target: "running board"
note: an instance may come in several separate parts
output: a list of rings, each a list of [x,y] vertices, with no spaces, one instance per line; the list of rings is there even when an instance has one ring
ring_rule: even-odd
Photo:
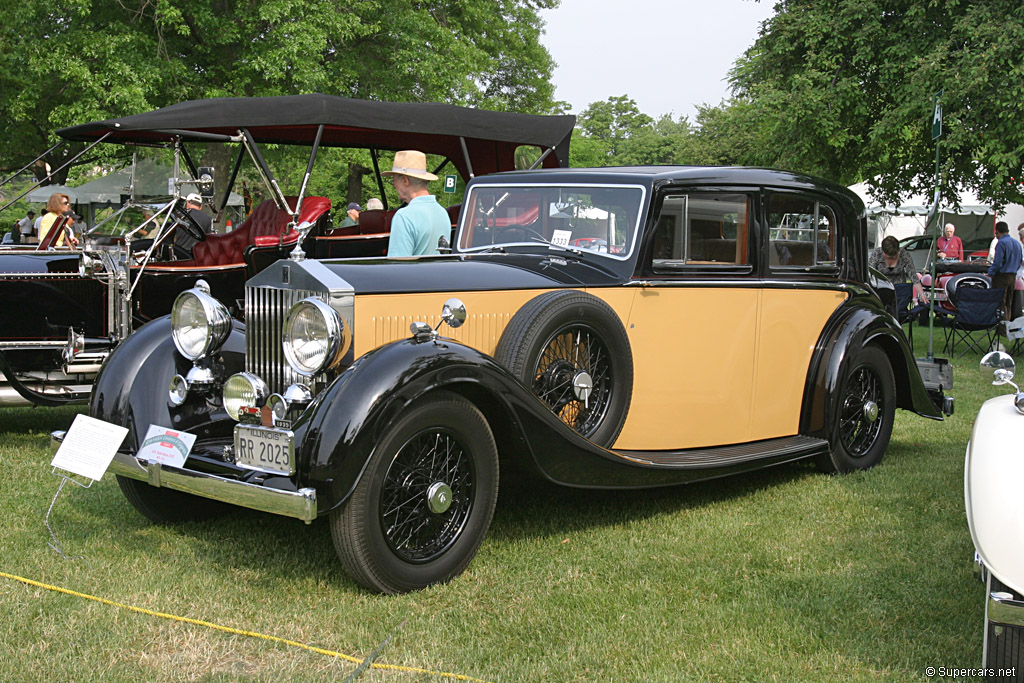
[[[822,439],[800,435],[792,436],[734,445],[673,451],[658,451],[614,450],[613,453],[636,464],[673,469],[702,469],[728,467],[761,461],[784,462],[811,456],[828,451],[828,442]]]

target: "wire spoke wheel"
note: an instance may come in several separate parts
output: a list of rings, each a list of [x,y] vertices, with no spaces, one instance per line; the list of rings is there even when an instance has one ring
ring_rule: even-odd
[[[386,542],[399,557],[410,562],[428,561],[446,551],[461,534],[472,511],[474,476],[473,464],[456,436],[445,429],[431,429],[418,433],[402,447],[387,471],[381,489],[379,515]]]
[[[617,314],[607,303],[593,295],[573,290],[553,290],[534,297],[513,316],[503,333],[495,351],[495,359],[560,420],[580,435],[601,446],[612,446],[623,426],[630,406],[633,381],[632,352],[626,332]]]
[[[846,394],[843,398],[840,419],[840,437],[844,447],[851,457],[860,458],[866,456],[874,444],[881,430],[880,410],[884,408],[885,398],[882,391],[879,377],[868,366],[862,366],[854,372],[848,383]]]
[[[818,467],[829,473],[848,472],[872,467],[881,461],[889,442],[895,419],[896,400],[895,379],[886,353],[878,346],[872,344],[866,346],[855,355],[849,356],[849,372],[842,380],[835,396],[830,418],[832,427],[829,450],[817,456]]]
[[[596,333],[585,325],[574,325],[559,330],[545,345],[537,361],[532,388],[535,394],[555,412],[561,420],[581,434],[587,435],[595,429],[607,412],[613,377],[608,351]]]
[[[499,470],[495,440],[485,416],[472,402],[449,391],[437,390],[405,407],[398,418],[388,424],[368,459],[364,471],[346,504],[331,512],[332,537],[340,560],[355,580],[370,589],[386,593],[401,593],[452,580],[468,566],[483,540],[493,516],[498,490]]]

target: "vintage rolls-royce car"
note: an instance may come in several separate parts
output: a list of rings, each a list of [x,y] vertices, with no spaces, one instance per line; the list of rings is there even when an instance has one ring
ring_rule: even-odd
[[[407,259],[281,260],[246,282],[244,323],[233,318],[202,284],[178,296],[171,314],[139,329],[108,358],[91,398],[91,416],[131,429],[111,467],[125,496],[143,515],[162,523],[210,515],[215,500],[302,519],[329,517],[337,554],[356,581],[373,590],[398,593],[449,580],[467,568],[493,517],[501,469],[509,463],[569,487],[640,488],[679,484],[809,458],[829,473],[869,468],[883,459],[898,407],[938,420],[951,405],[944,380],[925,383],[901,329],[882,302],[867,266],[863,208],[858,197],[837,185],[790,173],[745,168],[642,167],[514,172],[476,178],[468,186],[451,255]],[[134,455],[150,424],[193,433],[197,442],[182,468],[162,467]]]
[[[202,279],[233,316],[242,317],[245,280],[300,246],[309,258],[384,255],[394,209],[388,207],[378,161],[380,153],[415,148],[441,161],[434,170],[464,183],[477,175],[529,166],[566,167],[574,117],[513,114],[439,104],[374,102],[317,94],[293,96],[194,100],[137,115],[83,124],[57,131],[66,140],[94,144],[168,148],[174,153],[173,191],[147,221],[124,231],[121,216],[144,203],[149,211],[155,198],[136,198],[132,181],[118,212],[86,233],[80,250],[32,245],[0,247],[0,302],[21,315],[0,318],[0,405],[52,405],[86,400],[99,364],[119,341],[144,322],[168,314],[176,296]],[[332,199],[307,195],[307,188],[326,147],[369,149],[385,209],[363,212],[356,227],[335,226],[331,218]],[[245,221],[226,234],[205,234],[184,207],[184,195],[198,189],[214,212],[223,211],[245,161],[263,181],[266,200],[254,206]],[[273,174],[269,146],[309,149],[305,175],[288,181]],[[195,164],[198,145],[222,145],[225,158],[235,157],[226,183],[215,186],[216,169]],[[176,232],[185,231],[197,242],[188,253],[174,245]],[[448,207],[454,223],[460,204]]]
[[[1024,438],[1024,395],[1012,380],[1015,367],[1012,357],[1003,352],[994,351],[981,358],[981,374],[995,385],[1009,385],[1014,391],[984,402],[978,412],[966,453],[964,479],[965,507],[969,529],[976,550],[975,560],[986,588],[982,670],[974,673],[988,680],[1019,680],[1024,672],[1024,531],[1019,510],[1021,485],[1024,480],[1024,461],[1020,458],[1019,446]]]

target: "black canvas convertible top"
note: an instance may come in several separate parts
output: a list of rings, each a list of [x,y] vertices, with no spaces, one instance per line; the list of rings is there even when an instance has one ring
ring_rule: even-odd
[[[312,145],[319,124],[326,126],[320,145],[388,150],[414,149],[447,157],[467,176],[460,138],[465,140],[475,176],[514,167],[513,157],[516,146],[529,145],[555,149],[543,161],[545,167],[568,167],[569,142],[576,118],[570,115],[547,116],[504,113],[437,103],[395,103],[361,100],[321,94],[249,98],[218,98],[187,101],[141,114],[78,125],[56,131],[67,140],[93,141],[110,132],[107,142],[136,143],[160,143],[178,137],[186,141],[208,141],[202,134],[236,135],[244,127],[258,143]]]

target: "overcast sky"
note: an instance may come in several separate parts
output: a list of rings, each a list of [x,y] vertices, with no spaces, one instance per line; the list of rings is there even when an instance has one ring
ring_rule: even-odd
[[[774,0],[564,0],[558,9],[540,12],[547,25],[542,40],[557,64],[554,72],[555,98],[569,102],[573,113],[578,114],[592,102],[605,100],[612,96],[627,95],[635,100],[641,112],[656,118],[669,112],[675,118],[684,115],[694,122],[698,103],[716,105],[728,96],[727,74],[737,57],[754,42],[761,22],[773,14]]]

